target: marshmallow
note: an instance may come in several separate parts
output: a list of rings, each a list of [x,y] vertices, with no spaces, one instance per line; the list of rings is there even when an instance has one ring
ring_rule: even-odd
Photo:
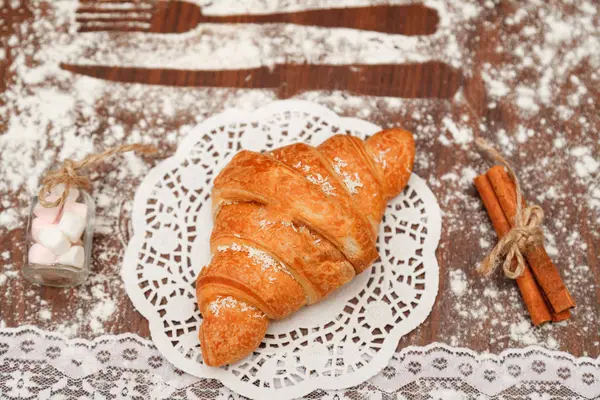
[[[78,268],[83,268],[84,262],[84,248],[81,246],[73,246],[67,252],[62,255],[58,257],[58,263],[71,266]]]
[[[32,222],[31,229],[32,237],[35,242],[39,242],[39,234],[43,228],[49,227],[53,224],[41,218],[34,218]]]
[[[33,211],[34,215],[50,223],[54,223],[57,220],[61,210],[60,207],[51,207],[47,208],[41,205],[41,203],[37,203]],[[46,200],[51,202],[55,201],[59,198],[54,195],[50,195],[46,197]]]
[[[34,243],[29,250],[28,257],[30,263],[46,265],[54,264],[57,260],[55,254],[45,247],[37,243]]]
[[[71,244],[68,239],[61,231],[57,226],[51,226],[41,229],[39,235],[39,243],[44,246],[57,255],[61,255],[67,252],[71,248]]]
[[[68,211],[64,211],[60,220],[57,226],[64,235],[72,242],[77,242],[81,237],[86,225],[86,221],[74,212]]]
[[[57,184],[51,191],[51,194],[56,196],[59,197],[61,196],[65,189],[65,185],[63,183],[59,183],[61,184]],[[78,199],[79,195],[79,191],[77,188],[71,187],[68,194],[66,199],[71,201],[75,201]]]
[[[74,213],[78,215],[85,220],[86,220],[87,216],[87,205],[85,204],[80,203],[71,201],[67,201],[65,204],[64,209],[65,211],[69,211]]]

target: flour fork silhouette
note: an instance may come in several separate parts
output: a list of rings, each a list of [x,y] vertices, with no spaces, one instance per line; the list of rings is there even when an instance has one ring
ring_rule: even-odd
[[[171,34],[183,33],[193,30],[200,24],[215,23],[222,24],[249,23],[256,24],[281,23],[330,28],[348,28],[392,34],[413,35],[432,35],[436,30],[439,19],[437,11],[419,4],[401,5],[382,5],[366,7],[315,9],[309,10],[268,14],[257,14],[216,16],[204,15],[198,5],[184,1],[174,0],[167,1],[123,2],[88,0],[83,0],[75,13],[80,32],[101,31],[134,31]]]

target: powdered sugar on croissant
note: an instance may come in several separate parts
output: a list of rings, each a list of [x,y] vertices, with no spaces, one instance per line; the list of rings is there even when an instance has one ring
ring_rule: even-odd
[[[413,166],[415,150],[412,134],[400,129],[390,129],[379,132],[365,141],[346,135],[335,135],[316,148],[299,142],[265,154],[243,151],[237,154],[215,180],[213,189],[214,229],[211,238],[212,259],[209,265],[202,269],[196,285],[199,308],[204,318],[199,334],[204,361],[207,365],[218,366],[235,362],[245,357],[258,347],[268,327],[269,319],[282,319],[305,305],[317,302],[370,266],[378,256],[376,248],[377,231],[388,200],[400,193],[408,182]]]

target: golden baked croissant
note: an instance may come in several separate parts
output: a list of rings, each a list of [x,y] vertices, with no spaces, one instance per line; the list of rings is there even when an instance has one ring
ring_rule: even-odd
[[[302,143],[289,145],[263,154],[247,151],[240,151],[215,179],[212,195],[214,227],[211,239],[212,262],[200,272],[196,284],[198,304],[203,317],[199,335],[204,362],[211,366],[219,366],[240,360],[257,348],[263,339],[270,319],[282,319],[305,305],[317,302],[367,268],[378,256],[376,245],[378,228],[388,200],[399,194],[406,185],[413,167],[415,149],[412,134],[400,129],[387,129],[376,134],[365,141],[346,135],[333,136],[316,148]]]

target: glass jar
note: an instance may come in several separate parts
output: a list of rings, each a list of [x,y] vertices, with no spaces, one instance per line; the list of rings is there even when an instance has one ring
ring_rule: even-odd
[[[24,276],[33,283],[58,287],[68,287],[81,284],[87,279],[90,269],[91,251],[95,220],[95,205],[92,197],[85,190],[71,189],[65,202],[61,207],[46,208],[41,205],[37,196],[32,198],[27,226],[26,239],[26,251],[24,251],[24,264],[22,270]],[[52,201],[62,193],[61,187],[57,187],[46,199]]]

